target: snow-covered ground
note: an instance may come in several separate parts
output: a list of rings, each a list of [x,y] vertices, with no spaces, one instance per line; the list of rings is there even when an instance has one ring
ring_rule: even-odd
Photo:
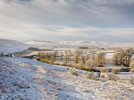
[[[37,61],[23,58],[0,58],[0,100],[133,100],[134,98],[134,87],[128,80],[112,81],[98,81],[87,79],[85,73],[88,73],[84,71],[79,71],[79,75],[77,76],[71,75],[69,72],[69,68],[60,66],[56,66],[42,63]]]

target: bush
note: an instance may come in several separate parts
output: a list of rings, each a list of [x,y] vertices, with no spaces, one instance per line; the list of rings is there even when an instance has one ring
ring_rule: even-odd
[[[129,72],[130,70],[130,68],[126,67],[122,67],[120,70],[120,72]]]
[[[130,71],[133,72],[134,72],[134,61],[132,61],[130,65]]]
[[[49,63],[49,60],[47,59],[40,59],[40,61],[45,63]]]
[[[91,79],[93,80],[97,80],[95,81],[99,80],[99,77],[94,75],[93,75]]]
[[[104,65],[98,65],[98,67],[104,67]]]
[[[78,66],[78,69],[82,69],[84,67],[84,63],[83,62],[79,62],[77,66]]]
[[[88,80],[89,79],[92,79],[93,73],[94,72],[89,72],[87,75]]]
[[[103,68],[103,69],[100,70],[101,73],[108,73],[108,70]]]
[[[118,74],[119,70],[117,69],[112,69],[112,74]]]
[[[89,72],[87,75],[87,78],[90,79],[95,80],[99,80],[99,79],[98,75],[93,72]]]
[[[95,60],[93,59],[89,59],[88,62],[87,60],[85,65],[88,67],[95,67],[96,63],[95,65]]]
[[[131,77],[130,81],[133,86],[134,84],[134,77]]]
[[[68,71],[73,75],[78,76],[78,73],[76,69],[72,69]]]
[[[60,63],[56,63],[55,61],[54,65],[62,65]]]
[[[67,64],[68,67],[74,67],[73,64]]]
[[[101,72],[100,77],[103,78],[107,78],[108,74],[108,70],[106,69],[101,69]]]
[[[93,67],[83,67],[82,70],[91,71],[95,71],[95,68]]]
[[[67,64],[62,63],[61,66],[67,66]]]
[[[117,81],[118,79],[117,75],[115,74],[109,74],[107,78],[109,79],[107,80],[112,80]]]
[[[103,67],[105,62],[105,53],[101,52],[99,52],[98,54],[97,52],[96,58],[96,62],[99,67]]]

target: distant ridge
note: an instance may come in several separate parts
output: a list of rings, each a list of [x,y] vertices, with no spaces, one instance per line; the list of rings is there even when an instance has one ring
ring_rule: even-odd
[[[134,47],[134,43],[122,43],[110,42],[96,41],[83,41],[85,40],[81,41],[50,41],[36,40],[29,40],[24,42],[27,44],[28,44],[38,47],[75,47],[82,46],[86,46],[90,47],[90,46],[105,47]]]
[[[5,54],[10,53],[21,51],[26,49],[30,46],[26,44],[15,40],[1,39],[0,40],[0,52],[4,52]]]

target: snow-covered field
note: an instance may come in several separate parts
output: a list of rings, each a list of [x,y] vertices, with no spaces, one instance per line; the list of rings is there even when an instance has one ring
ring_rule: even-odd
[[[28,59],[20,58],[0,58],[0,100],[133,100],[134,98],[134,87],[128,80],[112,81],[98,81],[87,79],[85,73],[88,73],[84,71],[79,71],[79,75],[77,76],[71,75],[69,72],[69,68],[60,66],[57,66],[46,64],[36,61]]]

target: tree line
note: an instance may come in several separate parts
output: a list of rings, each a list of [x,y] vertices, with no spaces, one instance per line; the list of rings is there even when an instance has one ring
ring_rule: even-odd
[[[57,57],[61,57],[60,61],[61,61],[60,65],[67,66],[76,67],[74,68],[83,69],[88,69],[92,70],[94,66],[95,67],[104,67],[105,65],[106,58],[105,57],[105,53],[103,52],[99,52],[94,54],[90,53],[92,54],[84,54],[82,50],[78,49],[74,52],[73,52],[69,50],[68,50],[63,53],[58,52],[56,51],[49,53],[47,53],[39,52],[37,56],[37,60],[51,64],[59,64],[55,61],[57,61]],[[118,66],[132,67],[134,71],[133,65],[134,67],[134,59],[132,59],[132,57],[134,54],[134,50],[133,48],[130,48],[126,49],[116,49],[116,51],[112,60],[113,60],[113,63]],[[0,57],[4,56],[4,54],[2,51],[0,54]]]
[[[93,67],[97,66],[102,67],[104,67],[105,59],[105,54],[101,52],[97,53],[97,55],[93,56],[95,55],[83,55],[83,52],[80,50],[76,50],[73,54],[72,52],[68,50],[69,51],[65,51],[65,52],[60,54],[62,64],[61,62],[61,65],[65,66],[69,66],[74,67],[78,69],[82,69],[93,70]],[[39,52],[38,56],[38,60],[44,62],[51,64],[57,64],[56,61],[57,55],[58,57],[58,52],[55,51],[54,53],[47,53]],[[69,62],[72,61],[72,63]]]

